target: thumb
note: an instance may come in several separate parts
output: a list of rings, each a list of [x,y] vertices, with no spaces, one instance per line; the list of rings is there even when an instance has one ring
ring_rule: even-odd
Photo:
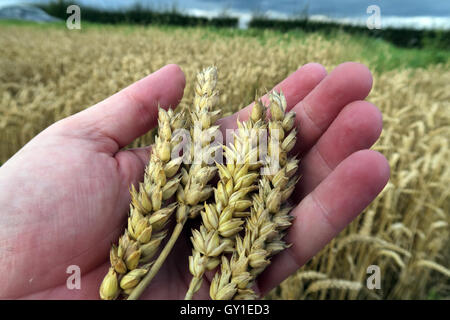
[[[157,124],[158,106],[165,108],[176,107],[180,101],[183,95],[185,84],[184,74],[178,65],[172,64],[164,67],[131,85],[99,103],[57,123],[57,128],[67,134],[98,142],[102,142],[103,150],[109,153],[114,153],[151,129]]]

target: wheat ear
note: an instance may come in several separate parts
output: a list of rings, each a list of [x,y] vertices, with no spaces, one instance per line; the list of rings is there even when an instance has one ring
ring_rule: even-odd
[[[220,256],[225,252],[230,252],[234,246],[234,236],[243,229],[244,220],[249,214],[248,209],[252,204],[250,194],[257,188],[256,183],[259,177],[259,170],[262,165],[258,158],[259,152],[259,139],[258,134],[267,129],[264,120],[265,110],[261,103],[256,102],[252,110],[249,120],[243,123],[238,122],[238,130],[234,134],[234,141],[228,146],[224,146],[226,165],[217,164],[220,178],[214,191],[215,202],[211,204],[204,203],[204,209],[201,213],[202,223],[199,230],[194,230],[191,238],[193,245],[193,254],[189,258],[189,268],[193,277],[186,295],[185,299],[192,299],[194,293],[200,289],[205,270],[214,270],[221,262]]]
[[[159,270],[171,251],[183,229],[186,221],[188,217],[194,218],[202,208],[201,202],[205,201],[211,196],[213,189],[208,183],[214,177],[217,170],[214,162],[210,161],[211,156],[221,145],[217,146],[212,141],[219,129],[219,126],[213,125],[221,115],[221,110],[213,110],[217,107],[219,93],[216,89],[217,83],[217,69],[211,66],[198,73],[193,106],[193,110],[190,113],[190,138],[191,136],[190,152],[184,154],[183,166],[181,170],[181,182],[178,186],[177,193],[178,208],[176,214],[176,224],[168,241],[149,271],[129,296],[128,300],[133,300],[138,299],[145,289],[150,283]]]
[[[288,247],[283,241],[284,231],[290,226],[292,218],[289,214],[291,207],[282,204],[290,197],[298,180],[295,176],[298,166],[298,161],[293,158],[288,158],[288,152],[295,146],[296,136],[294,125],[295,112],[286,113],[286,102],[284,94],[270,93],[270,109],[272,117],[269,122],[268,149],[268,155],[262,177],[259,183],[259,192],[253,196],[253,204],[250,217],[246,220],[244,237],[237,236],[234,253],[229,261],[226,257],[222,258],[221,272],[216,273],[212,281],[210,289],[210,295],[212,299],[256,299],[257,295],[251,288],[257,277],[270,263],[270,257]]]
[[[292,194],[299,179],[297,173],[299,160],[294,157],[289,157],[288,153],[292,150],[296,143],[297,131],[294,126],[295,112],[286,112],[287,105],[285,97],[281,91],[279,93],[273,92],[269,94],[270,100],[270,109],[272,117],[269,122],[269,141],[268,164],[266,168],[268,172],[264,175],[260,184],[259,195],[255,196],[255,212],[264,208],[268,210],[271,221],[274,225],[276,232],[273,237],[269,235],[265,242],[268,255],[272,256],[280,252],[289,246],[282,240],[293,219],[289,214],[292,208],[287,202]],[[255,277],[265,269],[255,268],[251,272]]]
[[[190,218],[195,218],[203,207],[202,203],[208,199],[213,194],[213,188],[209,184],[210,180],[215,176],[217,169],[213,160],[213,155],[221,148],[221,144],[213,141],[219,132],[219,126],[213,124],[219,119],[221,114],[221,110],[216,110],[219,97],[219,93],[216,88],[217,84],[217,71],[216,67],[211,66],[198,73],[193,106],[193,110],[190,114],[191,123],[190,130],[191,140],[192,138],[190,151],[186,156],[187,160],[181,171],[182,176],[181,183],[177,192],[177,199],[181,210],[185,211]]]
[[[177,155],[172,155],[173,148],[179,143],[181,137],[175,134],[175,130],[185,128],[186,121],[184,112],[175,113],[170,109],[166,111],[160,107],[158,114],[158,135],[151,152],[149,163],[145,170],[144,181],[139,184],[138,192],[133,185],[130,190],[131,196],[131,202],[127,228],[119,240],[118,246],[112,245],[110,252],[110,258],[111,266],[100,287],[100,298],[105,299],[116,299],[121,293],[128,295],[148,271],[151,264],[150,262],[167,233],[165,227],[170,217],[176,208],[176,203],[165,205],[165,201],[172,197],[176,192],[181,180],[181,176],[178,172],[183,159]]]

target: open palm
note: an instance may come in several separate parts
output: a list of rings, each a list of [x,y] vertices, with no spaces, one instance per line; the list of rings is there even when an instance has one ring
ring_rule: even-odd
[[[130,202],[129,185],[141,181],[149,155],[149,148],[120,150],[156,125],[158,103],[163,107],[176,106],[182,97],[185,84],[184,75],[177,65],[168,65],[98,104],[52,125],[33,139],[0,168],[0,298],[60,299],[97,299],[100,284],[109,267],[108,256],[111,243],[115,243],[123,231]],[[325,69],[317,64],[307,64],[299,69],[274,88],[282,90],[286,97],[289,109],[296,110],[299,133],[297,151],[301,156],[301,179],[295,194],[300,203],[291,213],[296,217],[286,240],[294,245],[274,258],[272,264],[259,278],[256,289],[260,294],[264,294],[305,263],[330,241],[372,201],[385,185],[389,177],[389,168],[386,160],[381,154],[367,149],[378,139],[382,126],[381,114],[375,106],[363,100],[371,89],[372,79],[367,67],[356,63],[344,63],[327,75]],[[142,298],[163,299],[183,299],[190,280],[187,257],[190,253],[189,230],[188,225],[166,262]],[[81,289],[67,289],[66,282],[68,277],[67,268],[73,264],[81,269]],[[222,128],[236,127],[237,114],[219,120]],[[208,298],[208,286],[204,285],[196,297]],[[239,112],[239,120],[245,120],[250,106]]]

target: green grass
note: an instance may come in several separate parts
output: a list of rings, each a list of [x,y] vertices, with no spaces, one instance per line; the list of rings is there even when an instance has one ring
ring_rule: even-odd
[[[386,71],[404,67],[413,68],[424,68],[430,65],[437,64],[445,64],[449,62],[450,56],[450,52],[447,50],[430,47],[425,47],[421,49],[415,48],[400,48],[380,39],[374,39],[362,36],[352,36],[352,39],[360,44],[363,48],[359,55],[372,62],[377,71]]]
[[[442,298],[437,292],[435,289],[433,289],[429,291],[427,298],[429,300],[441,300]]]
[[[394,69],[407,67],[412,68],[423,68],[429,65],[449,62],[450,54],[449,50],[440,49],[430,46],[421,49],[413,48],[401,48],[383,40],[371,38],[361,35],[349,35],[342,32],[337,32],[334,34],[325,34],[318,32],[326,39],[331,41],[336,39],[346,41],[347,39],[360,45],[362,49],[360,52],[355,52],[354,59],[360,57],[373,63],[378,71],[386,71]],[[296,30],[294,31],[284,32],[271,30],[251,29],[246,30],[230,29],[218,29],[208,28],[205,32],[205,37],[217,36],[222,37],[253,37],[258,38],[261,43],[265,43],[270,40],[277,38],[280,45],[286,44],[295,41],[301,41],[312,34]]]
[[[65,22],[58,21],[56,22],[51,22],[39,23],[35,22],[18,20],[0,19],[0,27],[15,26],[32,26],[38,28],[50,28],[61,27],[65,27]]]
[[[338,31],[333,34],[317,33],[327,40],[332,41],[346,41],[356,45],[361,49],[347,56],[348,60],[363,61],[368,61],[375,70],[380,72],[387,71],[399,68],[424,68],[430,65],[437,64],[447,64],[450,60],[450,51],[437,48],[431,44],[420,49],[414,48],[401,48],[383,40],[371,38],[363,35],[349,35],[342,31]],[[314,34],[295,30],[284,32],[275,30],[259,29],[249,29],[245,30],[233,28],[221,28],[208,26],[204,27],[184,27],[165,25],[153,25],[145,26],[125,23],[113,24],[101,24],[89,22],[82,22],[82,30],[67,30],[67,32],[87,32],[92,29],[100,29],[106,32],[122,32],[126,34],[132,33],[147,28],[157,28],[162,31],[167,32],[200,32],[203,39],[211,39],[219,41],[224,38],[236,37],[257,39],[262,44],[269,42],[281,46],[289,45],[295,42],[303,41]],[[0,28],[10,26],[16,26],[31,27],[41,29],[61,28],[66,29],[65,22],[39,23],[10,20],[0,20]]]

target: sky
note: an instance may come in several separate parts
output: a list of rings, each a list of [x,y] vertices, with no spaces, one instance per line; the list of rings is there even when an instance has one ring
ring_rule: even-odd
[[[367,11],[368,6],[377,5],[380,9],[382,26],[395,26],[407,25],[411,27],[439,27],[450,28],[450,0],[316,0],[185,0],[77,0],[81,4],[115,10],[121,9],[136,3],[158,9],[166,9],[174,5],[181,10],[192,15],[215,16],[225,11],[229,14],[241,18],[243,25],[247,22],[255,12],[264,13],[270,17],[279,18],[287,18],[300,15],[306,8],[310,18],[318,20],[335,20],[347,22],[364,23],[370,15]],[[51,0],[0,0],[0,4],[15,3],[37,3],[47,2]]]

